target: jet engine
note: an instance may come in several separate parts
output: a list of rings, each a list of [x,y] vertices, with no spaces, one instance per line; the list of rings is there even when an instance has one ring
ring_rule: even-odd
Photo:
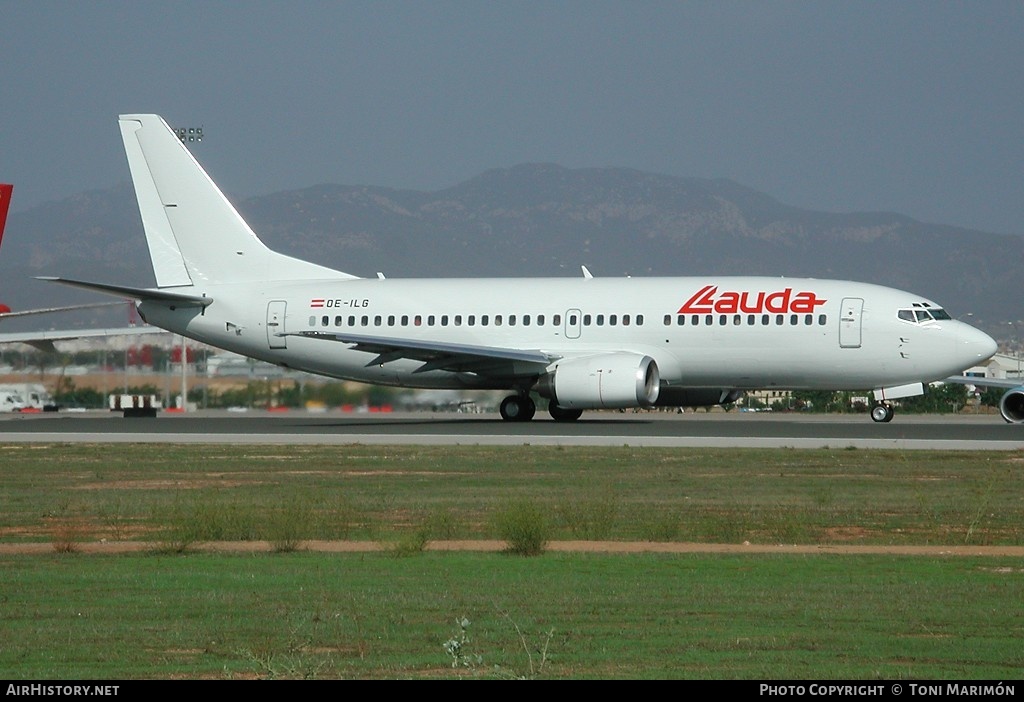
[[[601,355],[566,359],[554,363],[538,381],[536,391],[563,409],[593,409],[645,407],[653,405],[658,398],[660,387],[660,375],[656,362],[649,356],[625,352],[615,352]]]
[[[1024,386],[1009,389],[1002,397],[999,403],[999,411],[1004,420],[1009,423],[1024,423]]]

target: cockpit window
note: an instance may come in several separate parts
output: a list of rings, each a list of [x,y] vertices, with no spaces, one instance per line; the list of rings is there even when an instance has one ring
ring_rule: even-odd
[[[898,311],[898,316],[901,320],[913,323],[921,324],[939,320],[950,320],[951,316],[942,308],[933,307],[926,303],[913,303],[913,309],[903,309]]]

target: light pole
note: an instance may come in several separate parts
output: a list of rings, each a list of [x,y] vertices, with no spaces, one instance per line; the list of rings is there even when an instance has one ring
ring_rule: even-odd
[[[1019,330],[1017,325],[1023,323],[1024,323],[1020,320],[1006,322],[1012,327],[1014,331],[1012,348],[1017,361],[1017,372],[1016,377],[1019,379],[1021,375],[1021,365],[1020,342]]]

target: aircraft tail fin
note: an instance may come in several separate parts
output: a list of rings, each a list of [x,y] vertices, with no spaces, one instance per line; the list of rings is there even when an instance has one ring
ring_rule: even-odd
[[[5,227],[11,197],[13,188],[13,184],[0,184],[0,242],[1,244]]]
[[[165,121],[156,114],[120,115],[119,123],[158,287],[199,286],[209,283],[259,282],[304,278],[354,278],[347,274],[272,251],[263,244]]]

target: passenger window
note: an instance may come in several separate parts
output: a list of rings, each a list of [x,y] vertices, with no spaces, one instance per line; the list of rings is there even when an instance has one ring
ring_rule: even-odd
[[[585,314],[583,317],[583,325],[588,327],[591,323],[592,318],[590,314]]]
[[[666,314],[664,317],[664,324],[665,326],[669,326],[671,322],[671,315]]]
[[[604,316],[603,314],[600,314],[596,315],[596,325],[599,326],[603,326],[604,324]]]
[[[554,326],[560,326],[561,324],[561,315],[557,314],[553,316],[553,320],[552,322]],[[575,319],[573,319],[572,323],[575,324]]]
[[[430,314],[427,318],[427,325],[430,326],[434,326],[435,324],[435,316]]]
[[[636,316],[636,325],[641,326],[639,325],[643,325],[644,321],[644,318],[642,314]]]
[[[309,326],[311,326],[311,327],[316,325],[316,317],[314,316],[310,316],[309,319]]]
[[[545,319],[544,315],[538,315],[537,318],[536,323],[539,327],[544,325]]]

